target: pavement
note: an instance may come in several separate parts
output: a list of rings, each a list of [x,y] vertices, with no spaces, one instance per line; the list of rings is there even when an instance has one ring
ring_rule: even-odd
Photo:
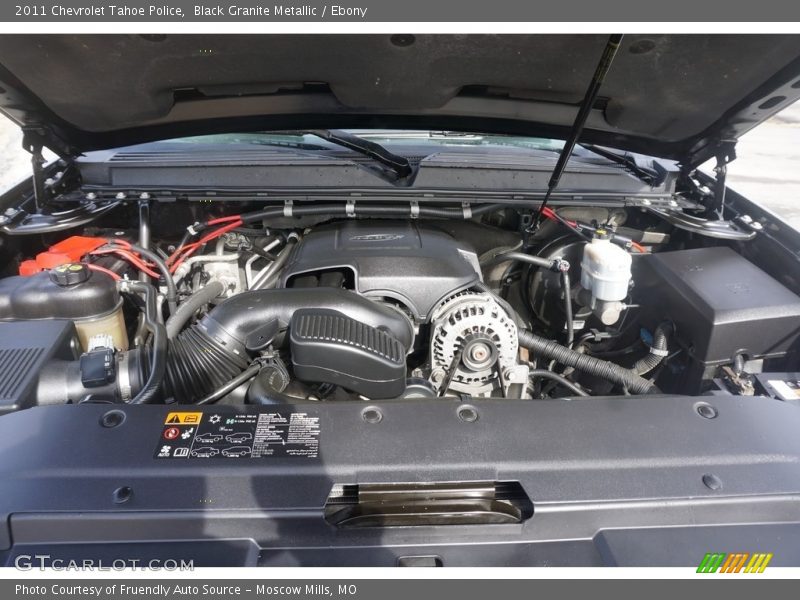
[[[800,230],[800,103],[799,101],[742,137],[737,146],[737,159],[729,165],[728,176],[729,186],[750,199],[765,206]],[[20,181],[30,173],[30,156],[21,148],[21,135],[14,124],[0,116],[0,192]],[[704,167],[710,170],[714,164],[707,163]]]

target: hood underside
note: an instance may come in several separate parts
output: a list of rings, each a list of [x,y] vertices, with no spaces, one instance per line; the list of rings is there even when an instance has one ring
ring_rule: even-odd
[[[606,35],[115,35],[2,35],[0,45],[0,109],[25,128],[29,143],[43,143],[63,155],[159,139],[226,131],[323,128],[422,128],[565,137],[606,43]],[[800,97],[800,35],[626,35],[587,122],[582,140],[695,164],[713,156],[719,143],[734,139]]]

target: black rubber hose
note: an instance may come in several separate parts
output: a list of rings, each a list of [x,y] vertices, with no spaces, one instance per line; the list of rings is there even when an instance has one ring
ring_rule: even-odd
[[[261,272],[256,278],[252,290],[267,289],[274,287],[281,273],[283,267],[289,259],[298,241],[291,237],[273,262],[265,268],[268,272],[262,276]]]
[[[135,244],[130,244],[130,249],[148,259],[155,264],[164,279],[167,290],[167,302],[171,315],[177,310],[177,289],[172,276],[164,260],[156,253]]]
[[[201,405],[214,403],[257,375],[261,369],[260,365],[256,364],[247,369],[239,375],[235,377],[228,382],[197,402],[196,404]]]
[[[166,327],[157,321],[156,300],[157,292],[153,286],[143,282],[125,281],[120,283],[121,291],[144,294],[145,298],[144,325],[151,332],[153,339],[150,355],[149,375],[145,384],[131,400],[130,404],[143,404],[152,402],[157,398],[166,370],[168,345]]]
[[[567,388],[578,396],[587,397],[590,395],[584,391],[563,376],[545,369],[533,369],[529,371],[529,377],[539,377],[552,380]]]
[[[571,348],[574,340],[574,327],[572,307],[571,289],[571,285],[569,273],[567,269],[561,271],[562,289],[564,296],[564,308],[567,334],[566,343],[567,348]]]
[[[247,393],[247,402],[251,404],[262,405],[269,405],[290,404],[299,400],[298,398],[292,397],[275,387],[275,377],[269,376],[274,373],[274,367],[265,367],[252,382]],[[285,387],[285,382],[282,377],[278,377],[282,382],[281,387]]]
[[[166,323],[167,338],[172,339],[177,336],[196,311],[207,304],[212,300],[222,294],[224,290],[224,285],[218,281],[213,281],[201,288],[180,304],[176,310],[172,312]]]
[[[194,326],[189,328],[170,341],[164,389],[165,396],[171,396],[180,402],[192,402],[205,397],[239,375],[248,366],[249,358],[245,355],[236,354],[210,336],[200,327]]]
[[[649,381],[632,371],[614,363],[586,355],[539,336],[521,328],[518,333],[520,345],[545,358],[550,359],[567,366],[621,385],[631,393],[643,394],[653,391],[655,386]]]
[[[631,369],[639,375],[645,375],[654,369],[661,363],[668,353],[668,342],[669,326],[666,324],[661,324],[655,330],[653,336],[653,341],[650,352],[644,357],[637,361]]]
[[[482,267],[492,266],[503,262],[512,261],[524,262],[536,266],[548,269],[554,268],[554,260],[547,259],[517,251],[512,251],[499,254],[481,263]]]

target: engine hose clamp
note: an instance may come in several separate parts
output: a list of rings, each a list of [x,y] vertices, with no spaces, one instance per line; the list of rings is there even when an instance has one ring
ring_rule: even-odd
[[[186,229],[188,233],[192,236],[196,236],[198,232],[195,228],[195,227],[200,225],[200,223],[199,222],[195,222],[187,227]]]
[[[284,202],[283,215],[285,217],[292,217],[293,215],[293,200],[287,200]]]
[[[349,199],[346,203],[346,215],[348,218],[352,218],[356,216],[356,211],[355,200]]]
[[[120,395],[121,400],[127,404],[133,396],[132,391],[127,354],[126,352],[118,352],[117,373],[117,385]]]
[[[669,353],[667,349],[660,349],[652,347],[649,347],[650,353],[654,355],[655,356],[662,357],[666,357],[670,354]]]
[[[470,219],[471,219],[473,215],[472,211],[472,207],[470,203],[468,202],[462,202],[463,217],[465,220]]]
[[[412,201],[410,204],[410,218],[413,219],[418,219],[420,215],[420,210],[419,203],[416,201]]]

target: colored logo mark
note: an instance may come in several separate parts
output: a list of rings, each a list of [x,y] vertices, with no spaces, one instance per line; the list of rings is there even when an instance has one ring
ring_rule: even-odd
[[[707,553],[704,557],[697,569],[696,573],[763,573],[773,557],[773,553]]]

